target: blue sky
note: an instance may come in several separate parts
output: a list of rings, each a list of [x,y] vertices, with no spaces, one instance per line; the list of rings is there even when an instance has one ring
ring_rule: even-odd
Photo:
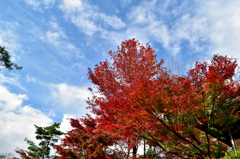
[[[190,68],[192,61],[210,60],[213,55],[217,53],[240,59],[240,2],[236,0],[225,1],[221,0],[197,0],[193,1],[161,0],[121,0],[117,1],[107,0],[102,1],[97,0],[0,0],[0,45],[5,46],[11,55],[14,62],[23,67],[20,71],[14,70],[9,72],[5,68],[0,74],[0,123],[3,127],[0,131],[0,147],[3,153],[14,153],[14,149],[18,147],[26,149],[25,137],[34,140],[35,125],[46,126],[55,122],[62,122],[61,130],[65,131],[69,129],[67,117],[80,117],[87,112],[85,100],[92,95],[86,88],[93,86],[87,78],[87,67],[94,68],[95,64],[109,58],[108,50],[116,50],[122,41],[134,38],[143,44],[149,43],[157,52],[158,60],[163,59],[167,63],[173,56],[175,61],[186,63],[186,67]]]

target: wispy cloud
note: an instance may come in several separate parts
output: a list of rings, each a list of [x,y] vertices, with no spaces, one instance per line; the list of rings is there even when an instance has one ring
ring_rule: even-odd
[[[39,7],[42,5],[44,5],[45,8],[47,8],[55,3],[56,0],[45,0],[41,1],[37,0],[24,0],[26,4],[27,4],[33,7],[34,9],[42,12],[42,9]]]
[[[71,20],[71,22],[75,24],[78,27],[84,32],[88,35],[91,35],[97,31],[102,29],[97,27],[93,20],[94,16],[94,8],[86,3],[80,0],[63,0],[61,5],[59,7],[65,14],[65,16],[66,18]]]
[[[169,53],[176,55],[182,51],[183,45],[188,45],[189,51],[197,53],[204,52],[212,54],[217,52],[229,55],[234,55],[239,58],[238,51],[240,46],[234,41],[240,41],[240,37],[238,35],[240,23],[238,19],[240,18],[239,3],[233,0],[228,3],[226,1],[220,0],[206,1],[208,0],[187,2],[185,1],[180,3],[176,1],[159,1],[155,0],[151,1],[141,1],[137,6],[130,6],[131,8],[126,14],[127,20],[123,21],[116,15],[108,15],[98,10],[98,6],[88,3],[88,1],[78,0],[61,0],[60,3],[59,8],[64,14],[66,19],[71,21],[75,25],[83,32],[90,37],[96,33],[99,33],[100,37],[108,40],[112,43],[119,43],[120,41],[134,37],[144,43],[147,42],[158,42]],[[55,45],[59,44],[58,39],[62,37],[59,32],[50,31],[46,33],[50,41]],[[126,6],[133,3],[130,1],[121,0],[121,5]],[[30,4],[35,5],[39,5],[38,1],[30,0],[26,0]],[[74,48],[71,44],[69,47]]]
[[[43,3],[47,6],[53,5],[54,4],[56,0],[44,0]]]
[[[105,14],[101,13],[98,15],[96,16],[99,16],[104,22],[105,23],[110,26],[114,28],[115,29],[120,29],[125,27],[127,25],[123,22],[122,21],[122,20],[118,18],[114,15],[115,16],[108,16]]]
[[[84,58],[84,54],[81,52],[80,48],[77,47],[66,39],[69,38],[66,36],[64,31],[63,30],[56,22],[53,21],[49,22],[50,29],[40,37],[42,41],[47,42],[51,44],[57,49],[60,54],[64,56],[64,58],[70,59],[71,58]]]
[[[126,7],[128,5],[133,1],[131,0],[121,0],[122,7]]]
[[[239,30],[240,24],[238,19],[240,19],[240,3],[233,1],[230,2],[214,0],[215,1],[208,1],[197,1],[193,4],[188,4],[184,3],[185,7],[178,7],[178,14],[176,20],[172,23],[172,27],[167,27],[168,34],[170,43],[169,47],[173,47],[174,45],[179,48],[177,52],[180,52],[182,47],[182,42],[188,42],[188,48],[194,53],[198,53],[200,52],[209,58],[211,58],[213,54],[219,53],[231,57],[232,54],[235,57],[240,58],[239,49],[240,51],[240,46],[236,41],[240,41],[240,32]],[[198,7],[193,11],[183,8],[188,8],[192,5]],[[164,24],[168,24],[165,21]]]
[[[19,77],[20,79],[19,75],[15,74],[11,74],[15,76],[16,77],[7,77],[2,74],[0,74],[0,84],[2,84],[7,83],[18,87],[26,92],[28,91],[22,86],[20,84],[18,81]]]
[[[126,26],[126,25],[121,19],[114,15],[109,16],[104,13],[100,13],[95,6],[91,5],[85,1],[79,0],[63,0],[61,5],[59,7],[65,14],[66,18],[71,20],[71,22],[81,29],[84,33],[90,36],[97,32],[101,32],[105,30],[105,26],[109,26],[114,29],[120,29]]]
[[[14,63],[17,59],[21,58],[14,52],[17,51],[19,53],[22,47],[20,43],[18,42],[19,38],[19,34],[17,33],[17,29],[18,31],[20,25],[19,24],[18,22],[14,22],[0,21],[0,33],[1,31],[0,38],[0,44],[1,46],[5,46],[6,50],[8,50],[11,55],[11,59]]]
[[[239,52],[240,48],[239,42],[240,44],[240,21],[239,23],[240,15],[240,3],[237,1],[228,1],[228,2],[221,0],[222,1],[215,0],[213,1],[208,1],[198,2],[202,5],[201,6],[198,11],[196,16],[192,19],[200,20],[204,18],[206,22],[202,25],[201,29],[204,36],[210,43],[208,50],[209,53],[212,54],[218,53],[226,55],[228,55],[230,58],[232,54],[240,60],[240,56]]]
[[[134,37],[144,43],[147,43],[151,41],[155,41],[163,45],[161,46],[173,54],[177,54],[180,52],[180,48],[173,42],[173,39],[171,34],[171,30],[165,22],[163,18],[158,18],[168,13],[167,8],[169,5],[168,0],[163,3],[159,3],[158,1],[154,0],[155,1],[147,2],[145,1],[141,3],[137,6],[133,7],[129,13],[127,15],[129,23],[127,29],[127,33],[129,33]]]
[[[193,3],[183,3],[170,9],[168,9],[175,4],[168,1],[162,4],[157,1],[145,2],[140,3],[138,6],[132,8],[128,15],[129,23],[127,27],[127,32],[141,41],[155,41],[161,44],[166,50],[174,55],[176,55],[182,51],[182,43],[187,41],[189,50],[196,53],[205,51],[208,55],[212,56],[212,54],[218,53],[230,56],[233,55],[238,58],[240,57],[239,51],[240,47],[236,41],[240,41],[240,33],[239,29],[240,25],[239,21],[240,15],[240,3],[233,1],[230,2],[214,0],[215,1],[196,1]],[[192,7],[195,8],[194,10],[188,9]],[[170,19],[174,17],[174,20]]]
[[[40,3],[38,0],[23,0],[29,5],[31,5],[37,7],[41,4]]]
[[[66,16],[70,16],[71,14],[78,13],[84,10],[83,2],[80,0],[63,0],[61,5],[59,6],[61,10],[63,10],[66,14]]]
[[[36,82],[36,79],[30,75],[27,75],[26,77],[26,81],[29,82]]]

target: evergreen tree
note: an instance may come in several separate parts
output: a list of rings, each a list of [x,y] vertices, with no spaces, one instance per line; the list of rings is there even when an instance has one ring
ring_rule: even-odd
[[[38,140],[41,140],[39,144],[40,145],[37,145],[32,141],[25,138],[25,141],[30,145],[28,148],[29,151],[25,151],[20,149],[17,149],[16,152],[20,154],[22,158],[38,158],[42,157],[42,159],[46,158],[57,158],[57,156],[52,156],[50,157],[50,152],[51,148],[49,147],[55,148],[54,146],[57,142],[59,139],[60,135],[61,135],[65,134],[59,130],[58,130],[60,126],[61,123],[56,123],[56,121],[53,125],[45,127],[42,127],[34,125],[36,128],[36,132],[35,132],[37,141]]]

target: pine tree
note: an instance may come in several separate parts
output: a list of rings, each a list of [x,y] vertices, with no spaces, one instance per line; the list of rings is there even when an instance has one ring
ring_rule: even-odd
[[[25,138],[25,141],[30,145],[28,148],[29,151],[25,151],[21,149],[17,149],[16,152],[20,154],[22,158],[38,158],[42,157],[42,159],[46,158],[50,158],[50,152],[51,148],[49,147],[55,148],[54,146],[57,142],[59,139],[60,135],[61,135],[65,134],[59,130],[58,130],[60,126],[61,123],[56,123],[56,121],[53,125],[45,127],[42,127],[34,125],[36,128],[36,132],[35,132],[37,141],[38,140],[41,140],[39,144],[40,145],[37,145],[32,141]],[[51,158],[55,158],[58,156],[51,156]]]

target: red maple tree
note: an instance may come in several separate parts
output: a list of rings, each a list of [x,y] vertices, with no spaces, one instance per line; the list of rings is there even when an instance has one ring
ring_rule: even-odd
[[[210,65],[206,62],[200,63],[196,63],[195,68],[188,71],[188,75],[184,76],[172,76],[163,65],[163,60],[157,62],[155,52],[148,43],[144,46],[134,39],[123,41],[117,51],[109,51],[110,61],[107,60],[96,65],[93,72],[89,67],[88,74],[89,78],[95,85],[100,97],[94,96],[88,99],[89,108],[95,116],[94,118],[88,117],[80,120],[85,124],[81,124],[73,125],[78,121],[72,119],[71,123],[75,129],[69,132],[63,141],[62,147],[58,147],[58,153],[65,157],[70,154],[86,155],[90,158],[105,158],[109,157],[107,150],[108,147],[118,143],[124,143],[127,150],[126,158],[130,157],[129,150],[133,150],[133,158],[137,158],[137,147],[144,140],[148,144],[164,151],[166,155],[177,156],[183,158],[218,158],[224,155],[227,149],[226,140],[221,138],[226,137],[226,133],[230,134],[234,125],[238,121],[239,117],[238,111],[240,101],[239,97],[240,93],[239,84],[233,80],[234,71],[237,66],[236,60],[219,55],[214,55]],[[94,124],[90,126],[83,121],[87,121]],[[98,141],[103,135],[105,140]],[[88,140],[83,140],[85,136]]]

